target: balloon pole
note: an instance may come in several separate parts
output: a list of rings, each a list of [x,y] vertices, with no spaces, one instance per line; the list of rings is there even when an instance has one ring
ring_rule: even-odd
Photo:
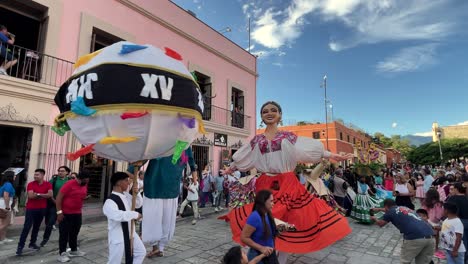
[[[132,202],[131,211],[135,211],[136,204],[136,200],[138,192],[133,191],[133,187],[138,185],[138,175],[139,171],[143,164],[143,162],[142,161],[132,163],[133,167],[134,165],[134,174],[132,188]],[[131,224],[130,246],[132,257],[133,255],[134,240],[135,224],[135,219],[132,219]]]

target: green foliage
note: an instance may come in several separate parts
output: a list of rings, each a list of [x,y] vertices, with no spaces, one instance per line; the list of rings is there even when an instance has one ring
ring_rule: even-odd
[[[374,138],[375,138],[386,148],[393,148],[401,152],[404,157],[407,157],[411,151],[412,150],[415,148],[410,145],[410,143],[408,139],[402,139],[400,135],[392,135],[391,138],[386,137],[383,133],[377,132],[374,134]]]
[[[373,176],[377,174],[381,169],[385,168],[385,165],[377,162],[373,162],[369,164],[362,163],[358,163],[354,164],[354,172],[359,175],[362,176]]]
[[[412,150],[406,158],[413,163],[418,164],[437,164],[441,163],[440,157],[439,144],[438,142],[432,142],[420,146]],[[455,159],[462,157],[468,157],[468,139],[441,139],[441,145],[443,156],[444,161]]]

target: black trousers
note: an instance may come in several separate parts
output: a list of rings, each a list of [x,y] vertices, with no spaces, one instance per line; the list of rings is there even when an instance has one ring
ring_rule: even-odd
[[[63,220],[59,226],[59,254],[66,252],[67,244],[68,244],[72,251],[77,251],[77,239],[82,223],[82,214],[64,214]]]
[[[46,225],[43,237],[43,242],[47,242],[49,239],[54,225],[56,221],[56,211],[55,204],[48,204],[45,215],[45,225]]]
[[[35,245],[36,243],[37,238],[40,226],[43,220],[46,209],[26,209],[25,220],[23,228],[18,245],[18,249],[22,249],[24,248],[27,237],[32,227],[31,239],[29,245]]]

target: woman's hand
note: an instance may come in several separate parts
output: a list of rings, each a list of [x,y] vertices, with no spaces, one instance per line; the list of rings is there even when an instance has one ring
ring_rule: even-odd
[[[271,255],[272,252],[273,254],[274,249],[270,247],[262,247],[260,250],[260,251],[263,255],[267,256]]]
[[[330,157],[330,159],[332,159],[336,161],[343,161],[347,160],[352,159],[354,158],[354,154],[350,153],[344,154],[344,155],[332,153]]]

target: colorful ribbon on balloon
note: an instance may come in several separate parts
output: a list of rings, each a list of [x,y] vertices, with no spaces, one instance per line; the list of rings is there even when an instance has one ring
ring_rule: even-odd
[[[91,144],[87,146],[82,148],[75,152],[71,153],[70,152],[66,155],[68,160],[73,161],[74,161],[80,157],[90,153],[92,152],[95,145],[96,144]]]
[[[172,164],[174,164],[175,165],[180,158],[181,158],[182,154],[188,146],[189,144],[188,142],[177,140],[176,143],[174,153],[172,157]]]

